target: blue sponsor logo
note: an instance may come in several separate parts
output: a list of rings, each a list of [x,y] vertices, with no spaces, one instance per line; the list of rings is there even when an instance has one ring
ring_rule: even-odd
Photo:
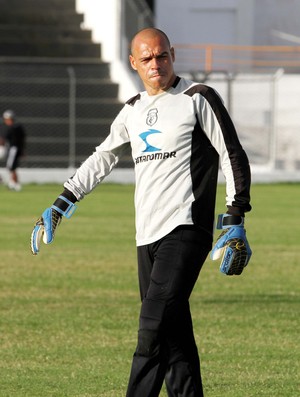
[[[146,145],[146,147],[143,151],[144,153],[147,152],[153,152],[160,151],[161,149],[154,146],[150,144],[147,140],[150,135],[155,134],[161,133],[161,131],[153,129],[149,129],[148,131],[143,132],[140,134],[139,135],[140,137]]]

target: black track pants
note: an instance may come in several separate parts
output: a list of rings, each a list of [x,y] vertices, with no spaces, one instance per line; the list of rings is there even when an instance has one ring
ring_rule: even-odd
[[[198,352],[194,338],[192,321],[189,304],[189,298],[204,262],[211,247],[211,236],[197,230],[190,226],[181,226],[157,242],[146,246],[138,246],[138,261],[140,292],[142,300],[137,348],[134,354],[127,393],[126,397],[158,397],[164,380],[166,385],[169,397],[202,397],[203,393]]]

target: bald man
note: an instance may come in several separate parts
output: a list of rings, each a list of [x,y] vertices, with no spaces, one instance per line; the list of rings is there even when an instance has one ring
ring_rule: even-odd
[[[35,226],[31,239],[32,253],[38,254],[42,233],[46,233],[45,243],[51,242],[61,216],[68,216],[73,211],[74,203],[81,200],[97,186],[113,169],[126,149],[130,146],[134,165],[136,182],[135,197],[136,223],[136,238],[141,306],[136,349],[134,353],[126,397],[157,397],[165,380],[168,397],[203,397],[199,355],[194,336],[189,300],[203,264],[212,246],[215,203],[219,162],[225,175],[227,187],[226,205],[229,221],[234,225],[241,224],[246,211],[250,211],[250,171],[247,156],[241,146],[232,122],[218,94],[210,87],[181,78],[174,73],[175,52],[164,32],[154,28],[147,28],[137,33],[132,40],[130,64],[142,80],[145,90],[128,100],[113,122],[107,138],[64,185],[65,189],[51,207],[46,210]]]

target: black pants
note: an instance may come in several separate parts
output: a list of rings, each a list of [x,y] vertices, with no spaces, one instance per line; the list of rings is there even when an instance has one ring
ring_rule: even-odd
[[[126,397],[158,397],[164,380],[166,385],[169,397],[203,397],[199,356],[194,337],[192,321],[189,304],[189,298],[212,243],[212,236],[197,230],[191,226],[181,226],[160,240],[152,244],[138,247],[138,259],[139,281],[142,302],[140,316],[137,347],[133,357],[131,372]]]

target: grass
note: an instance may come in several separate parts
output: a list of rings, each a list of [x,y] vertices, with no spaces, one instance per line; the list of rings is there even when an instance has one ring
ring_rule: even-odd
[[[0,397],[124,397],[133,352],[135,348],[139,307],[134,231],[133,186],[103,184],[81,202],[73,218],[69,220],[64,219],[53,244],[48,246],[43,245],[40,254],[34,258],[29,251],[29,237],[35,220],[63,189],[57,185],[26,185],[21,193],[10,192],[0,185]],[[272,185],[254,185],[252,189],[253,210],[246,218],[247,235],[254,254],[249,265],[240,277],[225,277],[218,271],[218,263],[207,259],[191,300],[195,331],[202,362],[202,375],[206,397],[296,397],[300,395],[299,312],[299,239],[300,233],[299,184],[278,184]],[[217,212],[224,212],[224,186],[219,186]]]

